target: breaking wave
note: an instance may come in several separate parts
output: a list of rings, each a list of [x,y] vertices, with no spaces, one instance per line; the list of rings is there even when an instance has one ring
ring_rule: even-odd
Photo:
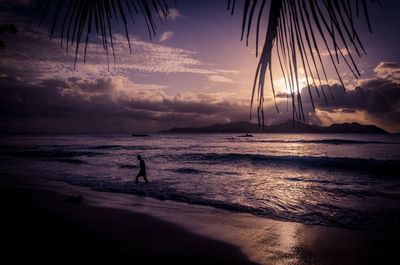
[[[188,162],[189,161],[194,161],[202,163],[228,163],[236,164],[246,162],[255,164],[258,166],[286,166],[306,168],[314,168],[332,170],[341,170],[365,172],[376,174],[392,175],[400,173],[400,160],[383,160],[358,158],[336,157],[297,156],[276,156],[257,154],[219,153],[190,153],[192,154],[176,155],[171,159]]]

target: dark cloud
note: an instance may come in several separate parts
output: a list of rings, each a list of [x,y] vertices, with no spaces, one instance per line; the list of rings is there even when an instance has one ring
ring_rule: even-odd
[[[400,95],[400,86],[384,79],[376,78],[378,79],[373,79],[366,82],[361,86],[357,87],[353,90],[345,90],[342,86],[336,85],[331,87],[331,90],[333,98],[328,97],[328,104],[322,98],[314,97],[314,101],[317,107],[323,109],[328,110],[334,108],[341,108],[349,110],[350,109],[364,110],[371,114],[395,111],[395,106],[399,103]],[[302,93],[306,103],[310,103],[311,102],[307,92],[303,89]],[[325,86],[325,90],[328,91],[328,90]]]
[[[19,78],[10,77],[3,74],[0,79],[0,118],[1,132],[116,132],[155,131],[175,126],[200,126],[216,123],[241,120],[248,120],[248,105],[239,100],[212,94],[181,94],[174,96],[168,95],[161,89],[151,89],[142,84],[136,84],[120,76],[98,78],[94,80],[81,77],[74,77],[66,80],[46,79],[38,82],[28,83]],[[307,88],[303,88],[301,93],[305,112],[308,122],[322,124],[329,122],[357,121],[367,123],[374,123],[391,131],[400,131],[400,85],[395,74],[400,65],[380,63],[375,69],[376,78],[361,80],[355,89],[346,90],[339,85],[331,86],[332,100],[327,87],[323,88],[329,100],[327,104],[322,96],[318,97],[314,90],[313,94],[317,113],[313,112]],[[269,104],[266,109],[266,123],[283,122],[292,117],[291,103],[286,101],[286,94],[281,94],[276,98],[280,114],[276,114],[275,105]],[[323,89],[319,88],[321,95]]]
[[[400,64],[396,63],[381,62],[375,69],[375,78],[360,80],[356,89],[345,89],[339,85],[332,85],[330,91],[327,86],[318,89],[320,96],[318,97],[316,90],[312,88],[312,93],[314,102],[317,112],[313,112],[309,93],[307,88],[302,89],[301,94],[304,110],[306,115],[307,121],[320,124],[325,121],[332,122],[356,121],[364,123],[369,123],[376,124],[390,131],[395,132],[400,131]],[[281,122],[292,117],[291,104],[290,95],[289,102],[286,102],[287,93],[279,93],[277,96],[278,108],[282,111],[279,115],[275,114],[275,106],[271,105],[266,112],[273,114],[268,122]],[[324,90],[328,102],[325,101],[322,90]],[[325,117],[330,115],[331,118]]]
[[[126,86],[120,83],[126,79],[115,77],[100,78],[93,81],[75,78],[64,81],[58,80],[43,80],[38,83],[28,84],[12,77],[3,76],[0,80],[0,116],[1,132],[81,132],[116,132],[155,131],[173,126],[205,125],[216,122],[222,122],[247,118],[247,107],[237,103],[233,103],[219,96],[189,94],[172,97],[158,90],[144,89]]]
[[[348,109],[363,111],[377,120],[381,120],[386,123],[391,123],[393,128],[399,128],[400,122],[400,64],[396,63],[386,63],[382,62],[375,69],[377,77],[361,81],[358,87],[353,90],[345,90],[339,86],[334,86],[333,91],[334,99],[326,106],[319,104],[320,108],[327,110],[334,108],[341,108],[344,110],[350,110]]]

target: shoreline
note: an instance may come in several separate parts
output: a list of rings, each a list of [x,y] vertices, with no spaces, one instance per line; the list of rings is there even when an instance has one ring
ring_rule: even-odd
[[[108,252],[111,248],[117,259],[125,255],[131,259],[139,258],[132,253],[144,254],[140,258],[154,258],[163,256],[174,262],[193,262],[197,261],[201,264],[255,264],[251,262],[262,264],[393,264],[400,263],[400,258],[396,253],[400,238],[398,234],[368,231],[356,231],[347,229],[303,224],[257,217],[247,214],[234,213],[205,206],[197,206],[168,201],[159,201],[154,199],[132,195],[94,191],[84,187],[75,186],[62,182],[12,176],[1,176],[0,183],[2,208],[8,209],[5,216],[12,217],[8,225],[14,228],[21,227],[24,232],[18,236],[11,233],[6,240],[12,241],[14,237],[21,238],[25,233],[34,235],[35,227],[23,221],[24,212],[36,212],[39,208],[43,217],[48,216],[62,223],[74,224],[80,237],[89,233],[91,238],[101,238],[100,242],[111,242],[114,247],[104,244],[97,245],[96,249],[105,248]],[[83,195],[83,204],[69,203],[65,201],[66,195],[79,195]],[[178,240],[185,240],[186,257],[172,245]],[[88,244],[66,245],[60,242],[66,250],[70,245],[78,253],[80,248],[84,248]],[[128,220],[136,219],[141,220],[140,228],[130,225]],[[133,240],[138,235],[142,235],[141,241]],[[28,198],[32,198],[20,203],[19,198]],[[179,232],[167,234],[170,229]],[[165,243],[159,242],[160,234],[162,239]],[[128,249],[135,249],[130,255]],[[41,225],[42,229],[47,230],[45,226]],[[125,236],[120,238],[116,234]],[[94,218],[99,215],[103,218]],[[125,235],[126,230],[130,235]],[[14,203],[19,202],[19,206]],[[98,244],[96,239],[94,244]]]

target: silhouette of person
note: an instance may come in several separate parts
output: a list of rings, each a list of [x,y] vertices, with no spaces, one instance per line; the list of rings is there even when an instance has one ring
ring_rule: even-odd
[[[137,155],[137,158],[140,162],[140,169],[138,175],[136,177],[136,183],[140,182],[139,181],[139,177],[142,176],[146,182],[147,183],[149,182],[146,176],[146,168],[145,163],[141,156],[139,155]]]

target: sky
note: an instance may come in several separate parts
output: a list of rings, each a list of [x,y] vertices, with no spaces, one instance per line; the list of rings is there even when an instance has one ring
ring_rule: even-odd
[[[58,33],[50,40],[48,20],[40,25],[29,0],[10,1],[0,0],[0,25],[12,23],[18,27],[18,34],[1,34],[6,47],[0,51],[0,133],[117,133],[154,132],[174,127],[202,126],[237,121],[249,121],[251,92],[258,60],[255,55],[255,39],[252,33],[248,46],[240,40],[242,17],[242,1],[237,1],[238,5],[232,17],[227,10],[227,0],[177,0],[177,6],[172,7],[167,22],[157,24],[156,36],[150,39],[143,20],[138,19],[135,24],[127,24],[133,49],[130,54],[122,26],[115,25],[114,34],[116,61],[107,63],[107,57],[96,34],[92,34],[87,51],[87,59],[84,64],[82,48],[74,69],[74,51],[67,53],[65,47],[60,47],[61,37]],[[334,98],[327,103],[316,97],[316,111],[312,109],[307,90],[303,88],[301,93],[308,123],[323,125],[353,121],[365,124],[374,124],[392,132],[400,132],[400,52],[398,48],[400,37],[396,32],[400,25],[400,1],[382,0],[383,7],[373,3],[369,11],[371,18],[373,32],[369,33],[365,20],[361,19],[357,25],[367,54],[356,60],[362,75],[358,80],[353,77],[343,63],[339,65],[340,74],[346,84],[346,90],[339,84],[332,67],[326,67]],[[292,111],[287,111],[286,90],[282,77],[277,70],[279,65],[273,62],[274,81],[277,91],[277,102],[280,112],[276,111],[271,89],[267,86],[265,97],[265,123],[272,124],[283,122],[292,117]],[[305,86],[305,74],[299,76],[300,85]],[[324,61],[329,59],[323,51],[322,56]],[[268,17],[263,17],[264,25]]]

